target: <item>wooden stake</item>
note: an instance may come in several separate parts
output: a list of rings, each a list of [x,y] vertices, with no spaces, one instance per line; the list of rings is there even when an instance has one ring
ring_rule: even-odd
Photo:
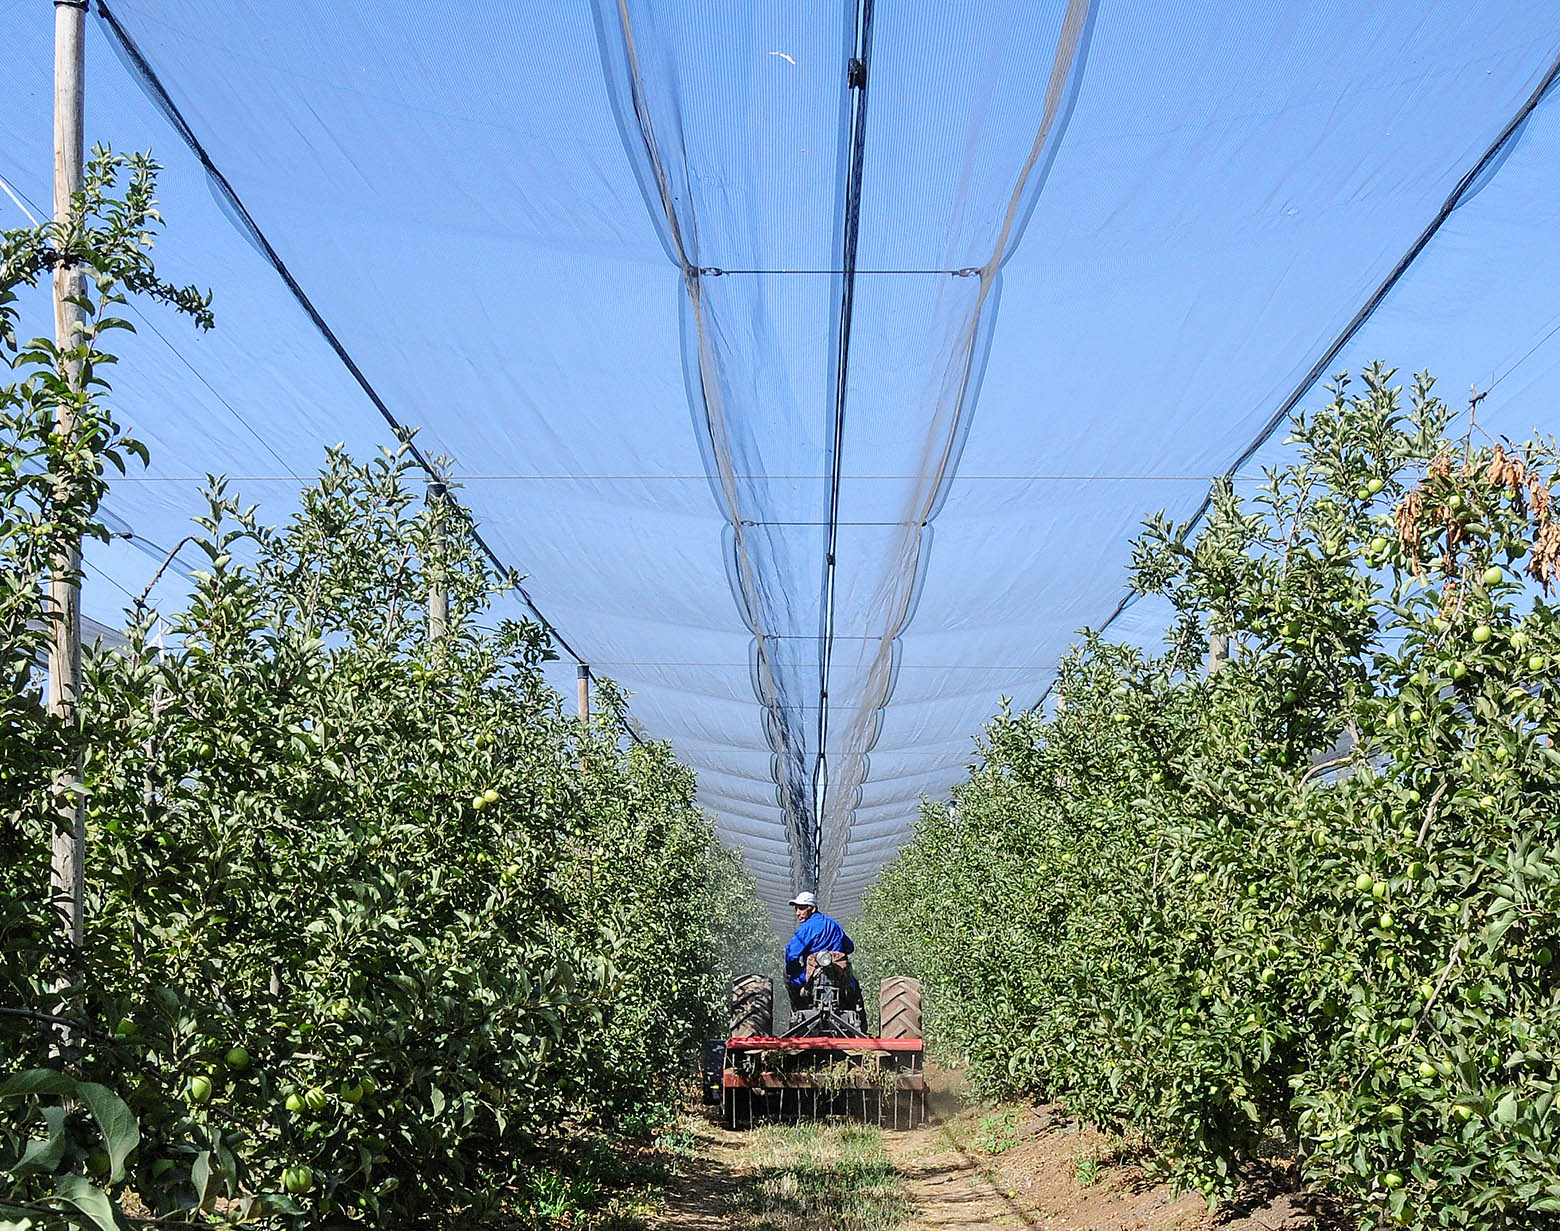
[[[578,716],[582,725],[588,725],[590,718],[590,669],[588,664],[580,664],[577,668],[577,700]]]
[[[431,549],[428,608],[428,639],[433,646],[438,647],[447,636],[449,617],[449,597],[445,566],[445,522],[443,517],[447,488],[443,482],[431,482],[427,489],[427,505],[435,512],[434,525],[435,540]]]
[[[54,115],[54,219],[62,225],[70,220],[73,198],[82,190],[84,157],[83,114],[84,33],[86,0],[55,0],[56,29]],[[52,623],[48,662],[50,712],[70,731],[76,727],[81,678],[80,541],[58,554],[52,562],[49,586]],[[70,766],[62,771],[54,788],[54,827],[51,856],[51,893],[68,943],[74,951],[83,946],[85,842],[83,801],[77,788],[83,768],[79,749]],[[59,267],[54,270],[53,295],[57,345],[63,350],[78,345],[84,320],[83,309],[67,300],[84,295],[86,280],[79,269]],[[74,407],[63,402],[56,411],[56,428],[62,437],[73,437],[78,426]],[[80,366],[71,363],[64,374],[73,390],[81,390]],[[75,971],[62,974],[55,990],[63,990],[74,981]],[[61,1045],[70,1043],[68,1027],[61,1030]]]
[[[1211,676],[1219,671],[1230,659],[1230,642],[1229,633],[1215,625],[1210,631],[1207,661],[1207,674]]]

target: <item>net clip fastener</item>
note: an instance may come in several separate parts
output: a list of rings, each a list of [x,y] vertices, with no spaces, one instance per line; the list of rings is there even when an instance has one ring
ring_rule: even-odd
[[[851,57],[848,63],[847,78],[848,87],[854,89],[863,89],[866,84],[866,66],[864,61],[857,57]]]

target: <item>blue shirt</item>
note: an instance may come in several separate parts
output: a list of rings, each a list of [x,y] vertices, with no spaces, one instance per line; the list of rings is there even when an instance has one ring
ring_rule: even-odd
[[[815,912],[799,925],[785,949],[787,981],[794,987],[803,987],[806,981],[805,959],[811,953],[835,951],[847,954],[853,953],[854,945],[839,923],[820,912]]]

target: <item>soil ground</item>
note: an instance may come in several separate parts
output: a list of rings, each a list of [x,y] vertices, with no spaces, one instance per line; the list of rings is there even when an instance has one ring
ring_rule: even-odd
[[[968,1231],[978,1228],[1039,1228],[1045,1231],[1326,1231],[1333,1226],[1308,1198],[1282,1190],[1282,1173],[1246,1200],[1212,1214],[1195,1195],[1172,1196],[1168,1188],[1150,1181],[1100,1134],[1072,1125],[1051,1108],[966,1106],[949,1074],[934,1076],[927,1125],[911,1131],[877,1133],[833,1124],[728,1131],[706,1116],[685,1122],[675,1177],[665,1188],[665,1208],[650,1221],[657,1231]],[[869,1188],[873,1195],[857,1201],[853,1196]]]

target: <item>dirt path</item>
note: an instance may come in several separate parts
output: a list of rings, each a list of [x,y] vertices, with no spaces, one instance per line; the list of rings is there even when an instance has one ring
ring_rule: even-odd
[[[1194,1195],[1173,1196],[1166,1186],[1151,1181],[1118,1154],[1102,1134],[1077,1127],[1051,1109],[967,1107],[945,1091],[927,1128],[888,1138],[887,1147],[916,1206],[916,1214],[900,1231],[960,1231],[980,1227],[1042,1228],[1048,1231],[1307,1231],[1326,1231],[1330,1226],[1308,1198],[1292,1193],[1263,1193],[1210,1214],[1204,1202]]]
[[[1050,1114],[1029,1109],[965,1107],[947,1087],[934,1091],[931,1123],[923,1130],[891,1136],[886,1145],[918,1210],[904,1231],[961,1231],[983,1227],[1084,1228],[1099,1231],[1201,1231],[1209,1225],[1205,1204],[1193,1197],[1172,1198],[1167,1189],[1147,1183],[1134,1170],[1110,1167],[1104,1141],[1096,1134],[1071,1130]]]
[[[946,1077],[934,1083],[929,1124],[913,1131],[881,1133],[846,1124],[782,1126],[733,1133],[702,1117],[686,1121],[676,1177],[665,1189],[665,1208],[650,1224],[659,1231],[971,1231],[981,1228],[1039,1228],[1045,1231],[1320,1231],[1323,1226],[1300,1199],[1287,1195],[1261,1199],[1213,1217],[1194,1195],[1175,1196],[1114,1156],[1105,1137],[1069,1124],[1047,1109],[966,1107]]]
[[[675,1165],[676,1176],[664,1189],[664,1209],[650,1222],[652,1227],[669,1231],[725,1231],[751,1225],[743,1220],[740,1196],[749,1180],[743,1158],[750,1145],[744,1136],[700,1120],[691,1124],[687,1131],[690,1143]]]

